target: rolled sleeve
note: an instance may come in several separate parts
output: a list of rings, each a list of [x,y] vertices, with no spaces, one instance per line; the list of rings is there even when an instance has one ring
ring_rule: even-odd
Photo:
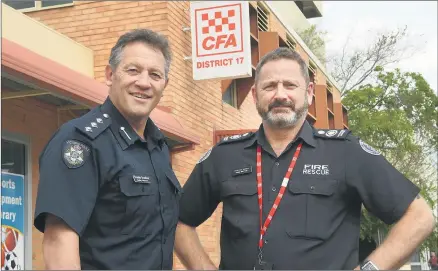
[[[90,143],[82,137],[76,134],[70,129],[66,128],[56,134],[50,141],[40,157],[40,163],[39,172],[40,176],[35,211],[34,225],[39,231],[44,232],[45,228],[45,222],[47,214],[51,214],[60,218],[80,236],[84,230],[94,207],[98,192],[98,173],[95,154]]]
[[[398,221],[404,214],[409,206],[421,190],[389,163],[386,158],[376,151],[369,145],[357,138],[350,138],[346,151],[346,175],[347,183],[356,191],[365,207],[370,212],[387,224],[392,224]]]

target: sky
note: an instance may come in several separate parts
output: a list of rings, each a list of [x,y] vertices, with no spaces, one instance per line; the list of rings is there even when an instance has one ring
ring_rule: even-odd
[[[391,66],[392,68],[397,67],[404,71],[420,72],[437,94],[437,1],[323,1],[323,17],[320,18],[310,19],[310,23],[317,24],[318,29],[327,31],[326,50],[327,56],[341,49],[344,45],[347,38],[350,35],[349,45],[356,46],[365,46],[371,42],[378,32],[389,30],[395,30],[399,27],[407,26],[408,37],[404,44],[416,49],[414,55],[401,61],[395,65]]]

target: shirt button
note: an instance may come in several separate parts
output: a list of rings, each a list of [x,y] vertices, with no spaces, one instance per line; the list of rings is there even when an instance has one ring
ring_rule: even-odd
[[[314,186],[311,186],[310,189],[311,190],[313,191],[315,188]]]
[[[266,244],[268,244],[268,241],[266,240],[263,242]]]
[[[276,162],[275,165],[278,166],[279,166],[279,162]]]
[[[275,187],[274,187],[272,187],[272,191],[274,191],[275,193],[276,189]]]

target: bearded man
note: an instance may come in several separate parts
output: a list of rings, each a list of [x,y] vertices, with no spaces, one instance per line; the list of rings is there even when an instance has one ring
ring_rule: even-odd
[[[198,162],[184,187],[175,242],[175,250],[182,263],[189,269],[206,270],[217,269],[203,248],[195,229],[211,216],[219,203],[223,203],[220,246],[221,254],[219,269],[273,269],[288,270],[297,269],[330,270],[351,269],[397,269],[402,266],[418,246],[432,231],[434,222],[431,209],[419,195],[419,188],[401,174],[377,151],[347,130],[331,130],[315,129],[306,120],[308,108],[312,101],[314,85],[310,82],[306,63],[299,54],[287,48],[279,48],[264,56],[257,66],[252,94],[262,121],[257,132],[227,137],[207,152]],[[384,242],[363,263],[359,263],[358,251],[361,209],[362,205],[387,224],[396,224]]]

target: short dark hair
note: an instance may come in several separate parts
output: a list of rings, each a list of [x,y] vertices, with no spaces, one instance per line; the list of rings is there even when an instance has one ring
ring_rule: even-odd
[[[116,69],[119,64],[121,60],[123,49],[126,45],[136,42],[141,42],[154,48],[159,49],[162,53],[165,59],[165,76],[167,80],[172,58],[169,42],[167,38],[163,35],[153,31],[149,29],[135,29],[124,34],[120,37],[115,45],[111,50],[110,58],[109,59],[109,63],[113,69]]]
[[[257,84],[259,76],[259,75],[262,68],[267,62],[283,59],[287,59],[295,61],[299,64],[301,72],[305,80],[307,86],[309,84],[310,80],[308,71],[308,67],[306,63],[300,55],[296,52],[289,48],[285,47],[280,47],[268,53],[264,56],[262,58],[259,62],[256,68],[255,75],[255,81]]]

